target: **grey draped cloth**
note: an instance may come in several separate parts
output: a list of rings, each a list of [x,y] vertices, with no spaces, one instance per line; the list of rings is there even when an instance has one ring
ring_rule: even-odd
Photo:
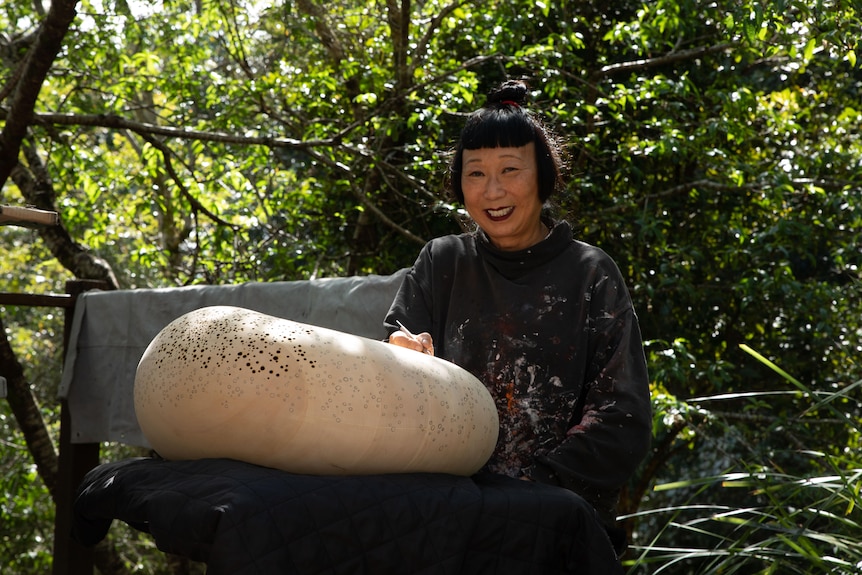
[[[406,271],[402,270],[390,276],[375,275],[288,282],[260,282],[230,285],[86,292],[77,299],[59,392],[59,396],[67,400],[71,417],[72,443],[120,442],[150,448],[139,427],[134,413],[133,388],[136,368],[147,346],[162,328],[181,315],[202,307],[221,305],[235,306],[286,319],[375,339],[383,339],[386,335],[382,322]]]

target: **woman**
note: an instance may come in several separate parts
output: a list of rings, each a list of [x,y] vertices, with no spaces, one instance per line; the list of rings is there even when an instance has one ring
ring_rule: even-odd
[[[573,239],[570,224],[547,217],[542,208],[551,195],[562,188],[560,146],[539,121],[522,107],[528,89],[523,83],[509,81],[489,97],[487,104],[468,117],[452,160],[450,186],[478,228],[475,232],[432,239],[423,249],[396,296],[385,321],[392,344],[432,353],[463,367],[485,383],[497,403],[501,425],[498,445],[485,470],[520,478],[559,485],[578,493],[595,507],[619,550],[625,543],[613,526],[619,492],[649,448],[651,424],[648,378],[639,327],[626,286],[614,261],[600,249]],[[398,321],[418,336],[399,330]]]

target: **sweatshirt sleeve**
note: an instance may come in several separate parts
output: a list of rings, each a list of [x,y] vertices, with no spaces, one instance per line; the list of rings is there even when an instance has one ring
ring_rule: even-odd
[[[432,332],[432,320],[431,316],[432,302],[431,294],[432,288],[427,278],[432,277],[431,268],[430,245],[426,245],[420,252],[414,264],[405,276],[389,310],[384,319],[384,325],[387,335],[400,329],[395,320],[399,320],[415,333]]]
[[[588,346],[590,357],[584,386],[572,426],[561,444],[544,455],[537,457],[533,472],[534,479],[563,486],[580,494],[589,501],[610,521],[619,491],[638,466],[650,447],[651,437],[651,407],[646,362],[637,318],[619,272],[609,274],[592,295]]]

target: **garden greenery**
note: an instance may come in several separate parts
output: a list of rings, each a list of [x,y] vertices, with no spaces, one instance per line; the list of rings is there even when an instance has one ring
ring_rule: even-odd
[[[622,506],[633,546],[624,558],[633,573],[852,573],[859,570],[859,386],[862,333],[859,266],[862,262],[862,72],[858,58],[859,8],[848,0],[640,0],[567,2],[299,0],[294,1],[56,0],[0,0],[0,204],[31,205],[59,212],[62,227],[54,230],[0,226],[0,292],[59,293],[72,277],[106,279],[122,289],[391,273],[412,263],[424,240],[465,228],[463,209],[443,192],[448,155],[463,118],[504,78],[526,79],[532,90],[531,107],[568,140],[568,187],[555,203],[556,213],[572,222],[578,237],[611,253],[627,279],[647,344],[655,411],[653,452],[624,494]],[[28,438],[5,400],[0,405],[0,455],[4,492],[0,547],[5,573],[43,572],[51,559],[52,446]],[[9,404],[22,405],[48,438],[58,434],[56,389],[62,354],[62,314],[59,310],[0,306],[2,376],[22,365],[25,379],[10,386]],[[147,538],[119,529],[112,536],[113,572],[180,569],[154,552]]]

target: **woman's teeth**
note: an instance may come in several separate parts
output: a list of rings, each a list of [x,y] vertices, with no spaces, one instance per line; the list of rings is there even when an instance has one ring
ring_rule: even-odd
[[[504,217],[508,215],[513,211],[514,207],[506,207],[508,208],[494,209],[490,209],[486,210],[489,216],[493,218],[499,218]]]

